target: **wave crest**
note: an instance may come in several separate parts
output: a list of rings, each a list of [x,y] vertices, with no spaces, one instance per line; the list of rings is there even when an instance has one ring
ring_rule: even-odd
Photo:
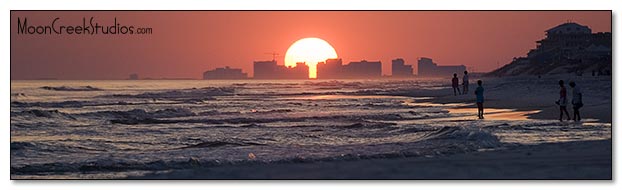
[[[46,90],[59,91],[101,91],[102,89],[90,86],[84,86],[72,87],[64,86],[56,87],[48,86],[44,86],[39,88]]]

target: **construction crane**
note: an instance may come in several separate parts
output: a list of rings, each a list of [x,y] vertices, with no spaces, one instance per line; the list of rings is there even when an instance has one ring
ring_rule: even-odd
[[[270,52],[272,53],[263,53],[265,54],[269,54],[273,56],[273,60],[272,58],[273,61],[277,59],[275,58],[280,55],[281,54],[279,54],[275,52]]]

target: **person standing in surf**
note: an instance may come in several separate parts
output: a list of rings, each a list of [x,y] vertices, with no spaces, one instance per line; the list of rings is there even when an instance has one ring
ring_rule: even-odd
[[[560,122],[564,120],[561,119],[563,118],[563,114],[566,113],[568,121],[569,119],[570,121],[570,117],[568,112],[566,108],[567,102],[567,92],[563,80],[560,80],[558,83],[560,86],[559,98],[557,102],[556,100],[556,104],[558,104],[560,109],[560,114],[559,118]]]
[[[455,97],[456,95],[461,94],[461,92],[459,88],[459,80],[456,73],[453,74],[452,83],[452,85],[454,92]]]
[[[580,112],[579,114],[579,109],[583,106],[582,99],[582,94],[581,90],[575,83],[571,81],[569,84],[573,90],[573,95],[571,103],[572,103],[573,107],[573,120],[576,121],[580,121],[581,119]]]
[[[484,94],[484,89],[482,86],[482,81],[480,80],[477,81],[478,86],[475,91],[476,98],[476,102],[478,109],[478,118],[480,119],[484,119],[483,114],[484,114],[484,110],[483,105],[484,99],[483,92]]]

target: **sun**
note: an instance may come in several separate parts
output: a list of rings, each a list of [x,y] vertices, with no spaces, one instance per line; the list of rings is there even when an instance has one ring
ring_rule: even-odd
[[[318,62],[323,62],[327,59],[338,58],[337,54],[334,48],[327,42],[319,38],[304,38],[295,42],[290,46],[285,55],[285,61],[284,59],[285,66],[295,66],[297,62],[305,62],[309,67],[309,78],[316,78],[316,70]]]

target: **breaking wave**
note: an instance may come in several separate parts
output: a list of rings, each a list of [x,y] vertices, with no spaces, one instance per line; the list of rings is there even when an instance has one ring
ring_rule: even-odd
[[[157,99],[195,99],[202,100],[202,98],[209,98],[213,96],[227,96],[235,94],[235,88],[229,87],[207,87],[205,88],[194,88],[188,89],[174,90],[159,92],[148,92],[134,95],[126,94],[119,94],[107,95],[103,97],[124,98],[134,98]]]
[[[425,134],[407,145],[410,148],[385,152],[379,151],[369,151],[362,153],[347,151],[337,151],[342,153],[336,155],[334,154],[317,157],[312,155],[291,155],[267,159],[257,159],[253,158],[241,159],[229,159],[229,160],[178,155],[168,158],[163,158],[143,162],[139,161],[113,157],[105,157],[69,163],[65,162],[43,163],[11,166],[11,174],[28,175],[55,172],[59,173],[68,172],[105,172],[142,171],[157,171],[175,169],[187,169],[226,165],[281,163],[303,163],[327,161],[392,158],[429,156],[442,155],[473,151],[483,148],[495,148],[503,145],[497,137],[486,131],[475,128],[461,127],[442,127],[435,130],[421,131]],[[230,149],[234,147],[257,146],[265,146],[268,150],[271,145],[247,140],[237,140],[222,140],[198,142],[177,148],[178,150],[193,149],[192,151],[210,151],[214,149]],[[39,146],[50,146],[38,143],[24,142],[11,142],[12,155],[17,151],[40,148]],[[54,149],[47,147],[45,149],[57,151],[63,147]],[[288,147],[297,149],[305,147]],[[328,149],[341,147],[337,146]]]
[[[35,109],[31,110],[28,110],[20,112],[11,112],[11,116],[30,116],[34,117],[53,118],[57,118],[76,119],[70,114],[69,114],[56,110],[44,110]]]
[[[443,127],[431,133],[428,133],[419,140],[447,140],[465,143],[470,143],[476,148],[491,148],[500,146],[502,144],[498,137],[489,132],[475,127],[471,128],[463,127]]]
[[[264,144],[247,141],[237,141],[239,142],[233,141],[205,141],[207,142],[203,142],[186,146],[180,148],[180,149],[197,148],[213,148],[225,146],[242,146],[261,145],[266,145]]]
[[[59,91],[101,91],[102,89],[90,86],[69,87],[65,86],[55,87],[49,86],[44,86],[39,88],[46,90]]]
[[[151,104],[148,102],[130,102],[118,101],[106,102],[84,101],[70,101],[48,102],[31,102],[11,101],[11,107],[21,107],[28,108],[32,107],[53,108],[80,108],[90,106],[105,106],[126,105],[134,105]],[[159,103],[162,104],[164,103]]]
[[[152,111],[146,111],[142,109],[134,109],[126,111],[100,111],[96,112],[76,113],[67,113],[56,110],[41,110],[37,109],[29,110],[18,112],[11,112],[11,116],[28,116],[35,117],[56,118],[60,118],[75,119],[78,117],[94,117],[98,118],[121,119],[131,119],[136,120],[154,118],[169,118],[180,117],[195,116],[196,114],[189,109],[185,108],[169,108],[165,109]]]
[[[106,111],[83,113],[77,114],[82,116],[97,117],[111,118],[122,119],[129,119],[152,118],[169,118],[182,117],[195,116],[196,114],[189,109],[185,108],[169,108],[160,110],[152,111],[146,111],[142,109],[134,109],[126,111]]]

